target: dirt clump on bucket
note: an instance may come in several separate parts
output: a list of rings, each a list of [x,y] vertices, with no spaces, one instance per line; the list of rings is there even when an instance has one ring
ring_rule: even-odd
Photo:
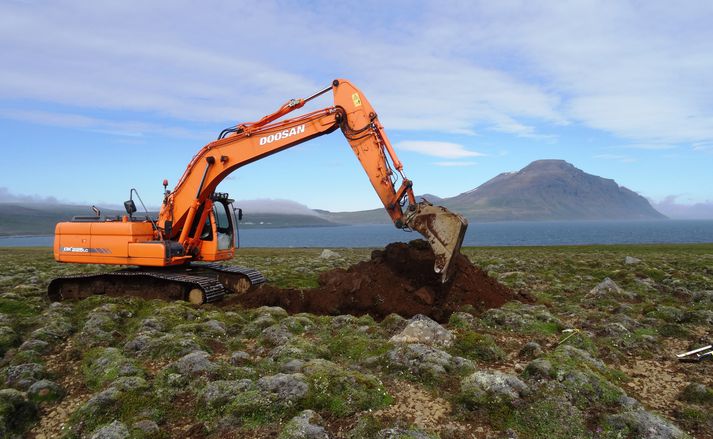
[[[407,318],[422,313],[440,322],[446,322],[452,313],[468,305],[479,311],[500,306],[511,300],[518,299],[516,294],[470,262],[465,256],[459,254],[452,260],[453,268],[451,277],[447,283],[441,283],[440,276],[433,271],[435,257],[428,243],[422,240],[415,240],[407,244],[399,242],[390,244],[383,250],[373,250],[370,260],[358,263],[346,269],[336,269],[320,274],[317,288],[301,290],[277,288],[268,284],[241,295],[230,297],[228,303],[238,303],[246,307],[280,306],[292,314],[303,312],[327,315],[351,314],[356,315],[369,314],[379,321],[392,312]]]

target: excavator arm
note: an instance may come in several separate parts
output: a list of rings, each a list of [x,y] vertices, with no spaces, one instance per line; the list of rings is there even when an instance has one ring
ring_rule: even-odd
[[[441,274],[443,283],[448,278],[451,259],[460,249],[468,222],[461,216],[439,206],[434,206],[425,201],[416,202],[411,183],[403,174],[403,167],[387,137],[374,109],[362,93],[347,80],[334,80],[331,86],[307,98],[290,100],[275,112],[255,122],[241,124],[223,131],[219,139],[203,147],[193,158],[173,191],[167,192],[159,215],[158,228],[164,239],[177,240],[189,253],[198,251],[199,241],[208,208],[218,184],[232,172],[240,167],[319,136],[341,129],[394,224],[399,228],[416,230],[428,240],[436,256],[435,271]],[[329,107],[292,118],[280,120],[309,101],[331,90],[334,96],[334,105]]]

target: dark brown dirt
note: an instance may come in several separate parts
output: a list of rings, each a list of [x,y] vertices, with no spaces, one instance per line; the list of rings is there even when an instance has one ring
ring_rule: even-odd
[[[407,318],[417,314],[425,314],[440,322],[447,321],[452,313],[468,305],[479,311],[500,306],[509,301],[517,298],[516,294],[470,262],[465,256],[459,254],[454,258],[452,275],[448,283],[442,284],[439,277],[433,270],[435,257],[430,247],[425,241],[417,240],[409,243],[391,243],[383,250],[375,250],[368,261],[357,263],[346,270],[338,269],[322,273],[319,278],[319,287],[305,290],[281,289],[267,284],[247,293],[229,298],[226,302],[240,304],[246,307],[279,306],[291,313],[309,312],[314,314],[333,315],[345,314],[360,315],[369,314],[379,321],[392,312]]]

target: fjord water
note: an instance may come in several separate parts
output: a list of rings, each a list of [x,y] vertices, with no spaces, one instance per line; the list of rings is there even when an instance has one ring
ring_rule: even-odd
[[[713,242],[713,220],[652,220],[648,221],[583,221],[470,223],[464,242],[464,246],[516,246],[659,243],[692,243]],[[240,246],[245,247],[381,247],[390,242],[411,240],[421,237],[417,232],[407,233],[388,225],[356,225],[354,226],[286,228],[241,228],[240,233]],[[52,246],[53,236],[0,237],[0,247]]]

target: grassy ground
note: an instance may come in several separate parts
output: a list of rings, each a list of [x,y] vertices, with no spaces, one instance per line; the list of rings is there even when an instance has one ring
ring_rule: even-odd
[[[478,316],[459,312],[445,327],[455,335],[454,344],[435,353],[464,358],[469,367],[433,368],[429,360],[408,368],[394,360],[398,348],[388,340],[406,324],[394,316],[378,323],[367,317],[288,316],[276,309],[247,310],[212,306],[197,308],[180,303],[99,297],[52,307],[43,296],[49,281],[58,275],[102,271],[107,267],[56,264],[49,249],[0,249],[0,389],[0,433],[0,437],[91,437],[95,431],[118,420],[131,437],[294,437],[290,419],[307,408],[321,416],[319,423],[334,437],[497,437],[544,438],[667,437],[665,427],[674,425],[694,437],[713,438],[713,362],[690,364],[676,362],[675,354],[713,341],[713,244],[695,245],[660,245],[464,248],[464,254],[503,283],[536,298],[533,305],[514,303]],[[319,271],[348,266],[369,257],[370,249],[334,249],[341,257],[320,259],[321,249],[242,249],[232,263],[260,269],[274,285],[296,288],[315,287]],[[471,391],[469,378],[474,371],[504,373],[520,379],[528,388],[515,398],[503,399],[496,394]],[[621,289],[598,294],[590,292],[607,277]],[[288,381],[271,388],[268,381],[285,372]],[[199,349],[207,354],[186,361],[183,356]],[[383,436],[386,428],[398,428],[393,436]],[[627,255],[641,261],[626,265]],[[659,436],[645,430],[656,426]]]

